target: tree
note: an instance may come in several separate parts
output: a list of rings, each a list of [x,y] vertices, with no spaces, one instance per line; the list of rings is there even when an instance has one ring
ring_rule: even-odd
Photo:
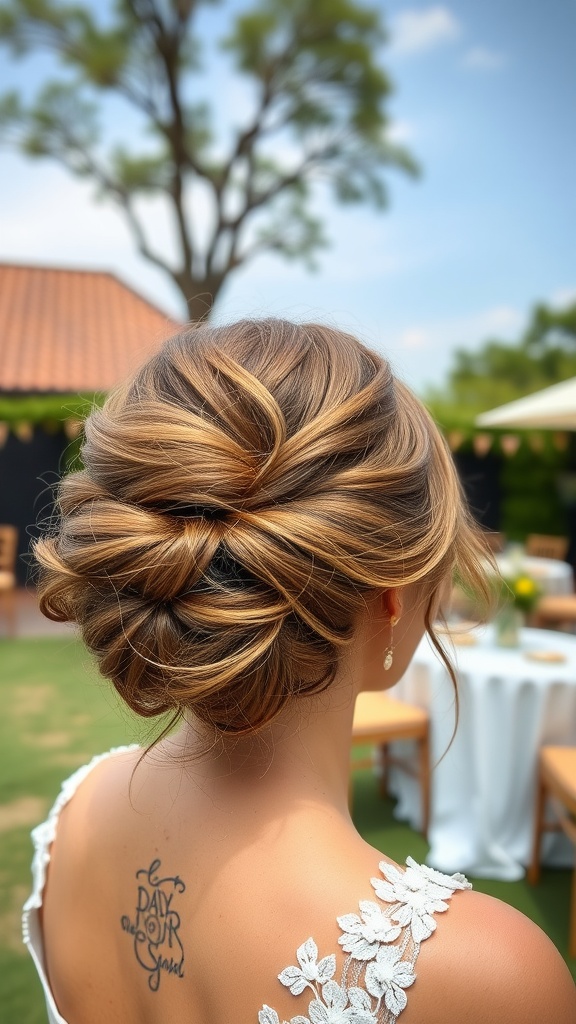
[[[229,274],[258,254],[266,251],[310,262],[326,241],[321,220],[313,210],[320,190],[326,186],[341,203],[368,202],[381,209],[387,202],[385,173],[391,166],[415,173],[415,163],[405,150],[391,143],[387,104],[393,87],[379,60],[386,33],[378,11],[353,0],[261,0],[231,16],[230,30],[219,45],[241,81],[250,85],[254,106],[241,127],[217,133],[215,107],[201,98],[200,9],[219,0],[116,0],[113,6],[65,3],[60,0],[5,0],[0,3],[0,41],[16,58],[39,52],[54,55],[60,76],[46,82],[30,103],[14,90],[0,97],[0,138],[32,157],[49,157],[96,184],[100,196],[115,202],[126,219],[141,255],[167,273],[182,294],[192,321],[207,316]],[[163,196],[176,226],[177,257],[170,259],[157,249],[146,230],[138,200],[145,196]],[[107,140],[100,126],[110,98],[121,99],[133,117],[135,142],[129,147]],[[190,210],[200,202],[210,215],[201,220]]]
[[[576,375],[576,301],[561,310],[541,304],[534,307],[528,326],[515,345],[498,340],[487,340],[476,352],[458,348],[454,355],[454,363],[448,377],[447,386],[430,394],[430,403],[441,419],[458,410],[469,418],[477,413],[500,405]]]

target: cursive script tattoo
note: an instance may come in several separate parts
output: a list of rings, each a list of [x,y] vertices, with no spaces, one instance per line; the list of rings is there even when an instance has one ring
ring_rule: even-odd
[[[133,937],[134,952],[138,963],[148,974],[148,985],[152,992],[158,991],[162,971],[179,978],[184,978],[184,950],[179,934],[181,919],[173,904],[176,895],[185,891],[186,887],[179,875],[162,877],[160,873],[161,859],[154,859],[148,869],[139,869],[135,876],[138,882],[136,903],[134,918],[124,914],[121,919],[121,928]]]

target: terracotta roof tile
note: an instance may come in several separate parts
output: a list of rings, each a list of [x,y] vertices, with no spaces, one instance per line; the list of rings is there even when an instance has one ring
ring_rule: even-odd
[[[0,263],[0,392],[57,392],[70,393],[107,390],[137,367],[164,339],[177,330],[180,325],[109,272],[4,264]]]

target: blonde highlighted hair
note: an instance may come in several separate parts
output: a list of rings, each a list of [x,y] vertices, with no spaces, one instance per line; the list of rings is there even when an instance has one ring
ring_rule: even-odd
[[[393,375],[387,362],[353,337],[325,326],[269,319],[187,329],[171,339],[87,421],[82,470],[61,481],[58,499],[60,518],[56,533],[37,542],[41,609],[50,619],[78,621],[85,642],[128,705],[141,716],[188,710],[216,731],[238,734],[252,731],[271,721],[294,699],[328,687],[369,593],[421,581],[426,588],[429,614],[438,590],[454,570],[477,591],[485,590],[481,560],[484,552],[480,535],[468,514],[449,452],[423,405]]]

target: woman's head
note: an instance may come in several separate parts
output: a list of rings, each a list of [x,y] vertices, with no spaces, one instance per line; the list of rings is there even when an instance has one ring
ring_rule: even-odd
[[[228,734],[252,731],[276,717],[293,699],[323,690],[333,679],[341,653],[352,640],[355,623],[370,594],[418,583],[429,607],[453,569],[478,584],[481,544],[465,510],[453,465],[440,435],[420,402],[393,376],[387,362],[347,334],[316,324],[295,324],[273,319],[187,329],[175,337],[87,420],[82,470],[60,483],[58,532],[37,544],[42,610],[52,618],[77,621],[105,676],[110,678],[128,705],[143,716],[189,709],[202,721]]]

